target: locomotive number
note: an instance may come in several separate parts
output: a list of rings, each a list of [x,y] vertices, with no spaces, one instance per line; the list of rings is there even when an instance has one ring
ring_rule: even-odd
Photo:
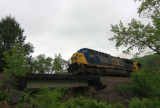
[[[111,59],[112,66],[113,65],[120,65],[120,60],[116,59]]]

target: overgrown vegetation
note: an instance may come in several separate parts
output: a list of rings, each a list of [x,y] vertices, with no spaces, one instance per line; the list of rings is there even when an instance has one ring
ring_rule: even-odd
[[[160,81],[160,65],[159,67],[160,61],[160,56],[156,55],[158,54],[152,54],[154,55],[149,55],[135,60],[141,63],[143,67],[142,68],[139,72],[134,72],[131,77],[131,78],[133,82],[132,88],[133,92],[134,92],[138,94],[144,96],[148,96],[149,98],[149,96],[153,97],[154,96],[160,96],[160,87],[157,85],[160,85],[159,79]]]
[[[133,99],[132,99],[130,103],[129,108],[159,108],[160,106],[160,102],[158,98],[154,99],[150,99],[144,98],[141,100],[137,98]]]
[[[47,74],[63,74],[67,72],[67,70],[68,62],[66,60],[62,59],[61,54],[57,55],[55,53],[55,57],[54,59],[50,57],[46,57],[46,56],[45,54],[41,54],[39,55],[32,60],[32,64],[31,67],[32,73]]]
[[[20,49],[20,44],[16,43],[12,46],[14,47],[10,49],[9,52],[5,51],[3,52],[4,56],[5,57],[1,60],[4,60],[6,63],[6,67],[3,68],[3,72],[7,74],[9,78],[9,84],[12,85],[13,85],[14,79],[14,77],[19,76],[25,76],[27,72],[28,74],[29,70],[29,64],[26,56],[27,54],[24,48]]]
[[[134,72],[131,77],[133,84],[129,86],[120,85],[116,86],[121,89],[124,89],[144,97],[147,97],[141,100],[139,99],[135,99],[131,100],[129,107],[130,108],[159,108],[160,106],[160,85],[160,55],[160,1],[158,0],[134,0],[141,2],[141,4],[137,12],[143,19],[144,17],[150,19],[150,21],[148,24],[144,24],[143,25],[141,21],[137,21],[134,17],[129,24],[125,27],[121,20],[120,23],[116,25],[111,25],[111,30],[114,34],[114,37],[113,37],[108,40],[116,40],[116,48],[123,46],[127,47],[125,48],[127,49],[122,52],[128,54],[133,50],[137,49],[137,51],[135,55],[135,57],[143,52],[145,52],[147,47],[158,54],[150,55],[145,57],[139,58],[135,60],[141,63],[143,68],[138,72]]]
[[[62,101],[61,99],[63,95],[63,93],[68,89],[65,89],[67,88],[55,89],[42,88],[38,90],[37,93],[33,94],[33,96],[29,97],[29,96],[27,93],[24,98],[26,98],[17,105],[17,108],[19,108],[25,105],[28,107],[32,108],[36,107],[35,108],[39,107],[37,108],[125,108],[123,104],[119,103],[115,104],[107,104],[104,102],[97,102],[96,100],[92,99],[87,99],[81,96],[81,97],[76,98],[72,98],[67,101]]]
[[[130,103],[129,108],[159,108],[160,106],[160,85],[160,69],[159,65],[160,61],[160,56],[158,56],[155,54],[151,55],[149,55],[135,60],[141,63],[142,63],[142,69],[138,72],[133,72],[131,76],[132,84],[133,85],[116,85],[117,88],[123,90],[127,90],[125,91],[131,92],[137,95],[138,96],[142,97],[142,100],[138,99],[139,98],[133,99],[132,99]]]
[[[114,37],[113,37],[108,40],[116,40],[116,48],[118,48],[122,46],[125,46],[126,48],[127,49],[122,52],[129,54],[132,50],[138,49],[136,54],[140,54],[140,53],[144,52],[147,47],[153,51],[160,55],[160,1],[158,0],[134,0],[141,2],[141,4],[137,12],[143,19],[144,17],[150,19],[151,22],[148,22],[148,24],[142,24],[142,22],[141,21],[137,21],[134,17],[131,21],[127,26],[124,26],[124,25],[121,20],[120,23],[115,25],[111,25],[111,30],[114,34]]]
[[[112,32],[114,32],[115,36],[109,40],[117,40],[116,46],[117,48],[123,45],[128,48],[123,52],[129,53],[135,47],[139,49],[139,53],[145,51],[145,48],[148,47],[158,54],[149,55],[141,58],[134,59],[142,64],[142,69],[138,72],[133,72],[131,77],[132,81],[132,85],[117,85],[117,89],[118,88],[126,90],[135,94],[142,98],[135,98],[130,101],[129,108],[159,108],[160,106],[160,55],[160,35],[160,0],[138,0],[142,2],[138,12],[141,16],[144,12],[146,17],[151,19],[152,24],[143,25],[141,22],[134,19],[128,25],[126,28],[121,21],[119,25],[112,26]],[[41,54],[35,58],[32,58],[30,54],[33,52],[33,46],[29,43],[25,43],[26,36],[22,35],[24,31],[14,17],[8,16],[1,19],[0,24],[0,73],[2,71],[8,75],[9,79],[9,85],[15,91],[16,91],[15,87],[16,83],[14,79],[17,76],[25,76],[27,72],[35,73],[46,74],[50,73],[62,74],[66,72],[67,65],[67,61],[62,58],[60,54],[55,56],[55,58],[47,57],[43,54]],[[39,89],[35,89],[23,91],[24,97],[18,99],[18,103],[16,105],[17,108],[20,108],[26,105],[29,108],[125,108],[121,103],[114,104],[110,104],[103,102],[97,102],[97,100],[91,99],[87,99],[83,97],[72,98],[67,101],[63,101],[62,98],[63,94],[68,89],[56,89],[43,88]],[[0,101],[4,101],[10,102],[10,91],[7,92],[3,90],[2,83],[0,83]],[[0,107],[2,103],[0,102]]]
[[[3,52],[5,51],[11,54],[10,49],[11,51],[11,47],[12,49],[15,43],[20,44],[19,49],[24,49],[26,52],[28,60],[30,60],[31,56],[30,55],[33,51],[33,45],[30,43],[25,43],[26,37],[23,33],[24,33],[24,29],[21,28],[19,23],[16,21],[14,17],[10,16],[6,16],[6,17],[1,19],[0,22],[0,72],[2,72],[3,68],[7,67],[6,64],[6,62],[1,59],[5,57],[4,56]]]

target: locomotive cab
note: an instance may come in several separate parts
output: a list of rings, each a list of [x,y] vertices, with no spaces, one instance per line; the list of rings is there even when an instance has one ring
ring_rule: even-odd
[[[78,64],[87,64],[87,62],[83,53],[74,53],[71,58],[71,64],[77,63]]]

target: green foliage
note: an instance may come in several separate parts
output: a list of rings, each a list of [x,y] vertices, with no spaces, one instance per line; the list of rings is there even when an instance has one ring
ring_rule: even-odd
[[[62,105],[60,106],[63,108],[106,108],[107,107],[106,103],[102,102],[98,103],[96,100],[90,99],[85,99],[84,97],[80,97],[78,98],[73,98],[66,102]]]
[[[46,57],[45,54],[41,54],[37,56],[33,61],[32,66],[33,70],[31,71],[36,72],[37,72],[41,74],[43,74],[47,73],[52,72],[52,60],[54,60],[50,57]]]
[[[9,93],[7,93],[5,92],[0,90],[0,101],[3,101],[4,100],[8,102],[9,104],[10,100],[10,96]]]
[[[134,72],[131,77],[133,83],[132,90],[133,91],[136,93],[137,93],[143,96],[160,96],[160,86],[157,85],[160,85],[160,81],[159,83],[160,77],[160,66],[159,68],[160,60],[160,56],[156,54],[152,54],[154,55],[150,55],[135,59],[135,61],[137,61],[141,63],[142,65],[142,69],[138,72]]]
[[[145,98],[142,100],[135,98],[133,99],[132,99],[129,105],[129,108],[159,108],[160,106],[160,100],[159,99],[155,99],[151,100]]]
[[[10,49],[11,54],[6,51],[4,51],[4,56],[6,56],[2,59],[5,60],[7,64],[7,68],[4,68],[4,72],[8,74],[14,74],[14,76],[25,76],[28,71],[28,62],[26,56],[26,52],[24,48],[20,49],[19,50],[20,45],[16,43],[16,45],[15,43],[12,49]]]
[[[159,83],[160,79],[160,71],[156,71],[156,73],[152,73],[144,69],[142,69],[142,70],[138,72],[134,72],[131,77],[133,84],[131,85],[131,89],[129,90],[131,90],[135,93],[140,94],[138,95],[149,97],[147,96],[154,97],[160,96],[160,81]]]
[[[139,54],[145,51],[146,47],[150,48],[151,49],[155,52],[159,54],[160,56],[160,7],[160,1],[158,0],[150,1],[152,0],[140,0],[138,1],[142,1],[142,3],[139,9],[138,8],[138,13],[140,14],[145,12],[147,18],[152,19],[152,21],[153,25],[152,26],[149,22],[147,25],[142,24],[141,22],[136,20],[137,19],[132,19],[130,23],[128,23],[128,26],[124,26],[122,22],[120,20],[120,24],[115,25],[111,25],[111,31],[115,34],[114,37],[113,37],[108,40],[116,40],[116,47],[119,48],[120,46],[124,46],[128,48],[122,52],[127,54],[131,52],[134,48],[138,48],[138,50],[137,54]]]
[[[92,99],[87,99],[83,97],[79,97],[77,98],[73,98],[69,100],[63,104],[61,104],[60,108],[124,108],[124,106],[120,103],[114,104],[110,104],[108,105],[104,102],[97,102],[96,100]]]
[[[106,107],[109,108],[125,108],[123,104],[119,102],[119,103],[114,104],[110,104]],[[103,108],[103,107],[102,106],[102,108]]]
[[[54,59],[53,59],[50,57],[46,57],[45,54],[41,54],[35,58],[32,63],[32,72],[43,74],[47,74],[48,73],[52,74],[54,73],[59,74],[63,74],[67,72],[67,61],[66,61],[63,59],[62,58],[60,53],[58,56],[56,54]]]
[[[151,86],[152,90],[151,95],[157,97],[157,96],[160,97],[160,85],[159,87],[160,83],[160,70],[158,74],[156,74],[152,75],[151,80]]]
[[[115,86],[114,84],[115,88],[117,88],[119,90],[123,90],[131,92],[133,92],[133,87],[129,85],[120,84],[116,84]]]
[[[9,93],[4,92],[2,89],[2,84],[0,79],[0,102],[4,100],[6,100],[8,103],[10,101],[9,94]]]
[[[58,108],[60,103],[60,100],[63,94],[63,90],[59,89],[61,90],[57,89],[54,89],[54,90],[46,88],[41,88],[41,91],[37,94],[35,94],[34,98],[31,99],[31,103],[32,107],[35,106],[37,106],[39,108]]]
[[[23,106],[27,106],[27,108],[31,108],[31,105],[29,105],[30,97],[31,99],[30,93],[32,92],[28,91],[30,92],[22,92],[24,95],[24,97],[20,98],[18,104],[17,103],[16,108],[23,108]]]
[[[9,76],[10,84],[14,83],[13,82],[14,77],[17,76],[25,76],[28,71],[29,73],[29,68],[28,61],[26,57],[26,52],[24,48],[20,49],[20,44],[16,43],[12,46],[14,47],[10,49],[9,52],[5,51],[4,50],[4,54],[3,52],[4,56],[3,60],[6,62],[7,66],[7,67],[4,68],[4,73],[7,73]]]
[[[160,96],[160,85],[159,87],[160,83],[159,81],[160,79],[160,71],[157,73],[156,74],[154,73],[140,71],[138,72],[133,72],[131,77],[132,83],[132,85],[116,85],[116,89],[117,88],[121,90],[125,90],[131,92],[132,92],[141,96],[150,97],[155,97]]]
[[[154,16],[159,18],[160,17],[159,14],[160,13],[159,8],[160,10],[159,4],[159,0],[138,0],[139,1],[141,1],[141,4],[138,10],[138,13],[143,15],[144,16],[148,18],[150,17],[154,17]],[[137,0],[134,0],[136,1],[137,1]]]
[[[126,90],[137,94],[141,96],[150,97],[155,97],[160,96],[160,81],[159,83],[160,79],[160,69],[159,65],[160,61],[160,56],[156,54],[152,54],[154,55],[150,55],[143,57],[135,59],[133,60],[136,61],[137,61],[141,63],[142,65],[142,67],[140,71],[138,72],[133,72],[131,76],[132,84],[133,85],[116,85],[116,89],[117,88],[121,90]]]
[[[61,74],[65,72],[67,72],[67,64],[68,66],[67,62],[67,60],[66,62],[63,58],[62,60],[61,54],[57,55],[55,53],[55,59],[54,57],[52,69],[54,73],[59,74],[60,73]]]
[[[152,76],[149,76],[142,72],[135,72],[133,73],[131,79],[132,77],[133,85],[132,86],[133,90],[132,88],[133,92],[134,92],[140,95],[145,96],[149,96],[151,91],[152,91],[150,77]]]
[[[12,53],[10,52],[9,52],[11,48],[13,48],[14,43],[18,43],[20,45],[19,48],[20,49],[21,49],[25,48],[25,52],[26,51],[28,55],[33,52],[33,46],[29,43],[25,43],[26,36],[23,35],[24,30],[20,27],[20,24],[16,21],[14,17],[9,16],[5,16],[7,17],[1,19],[0,22],[0,72],[2,72],[2,70],[5,66],[6,68],[6,62],[1,59],[4,58],[3,52],[5,51],[9,53]]]
[[[147,71],[152,73],[156,73],[159,69],[160,71],[160,65],[159,67],[160,61],[160,56],[157,54],[153,54],[149,55],[139,58],[133,60],[136,61],[142,64],[142,68],[141,71],[142,69],[145,73],[145,70],[147,73]]]
[[[65,91],[69,89],[65,88],[59,88],[53,89],[45,88],[41,88],[39,89],[35,89],[36,92],[35,92],[32,90],[30,91],[29,89],[28,93],[24,93],[24,98],[20,100],[20,101],[16,107],[16,108],[20,108],[24,106],[26,106],[30,108],[36,107],[37,108],[125,108],[123,104],[119,103],[115,104],[108,104],[108,105],[104,102],[98,102],[94,99],[87,99],[83,97],[72,98],[67,101],[62,101],[61,99]],[[31,95],[33,91],[34,92],[34,96],[33,94],[31,98]]]

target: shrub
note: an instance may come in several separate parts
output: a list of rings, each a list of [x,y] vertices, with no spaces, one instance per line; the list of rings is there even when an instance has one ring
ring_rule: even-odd
[[[129,108],[160,108],[160,100],[158,99],[150,100],[145,98],[142,100],[135,98],[133,99],[132,99],[129,105]]]
[[[40,92],[39,93],[34,95],[34,98],[31,99],[32,108],[33,106],[37,106],[39,108],[58,108],[60,103],[60,100],[63,94],[64,90],[65,89],[52,89],[54,90],[47,88],[41,88]]]
[[[4,92],[2,89],[2,84],[0,79],[0,101],[7,100],[5,101],[10,102],[9,93]]]
[[[140,72],[134,72],[131,77],[133,83],[132,88],[132,90],[133,92],[143,96],[148,96],[152,90],[151,86],[151,82],[150,78],[151,76],[144,74],[146,73]]]
[[[125,108],[123,104],[119,102],[119,103],[114,104],[110,104],[106,107],[109,108]]]
[[[68,101],[63,103],[64,104],[61,104],[60,108],[124,108],[124,105],[120,103],[114,104],[113,105],[111,104],[108,105],[104,102],[103,101],[99,102],[98,102],[94,99],[86,99],[83,97],[79,97],[77,98],[73,98]]]

